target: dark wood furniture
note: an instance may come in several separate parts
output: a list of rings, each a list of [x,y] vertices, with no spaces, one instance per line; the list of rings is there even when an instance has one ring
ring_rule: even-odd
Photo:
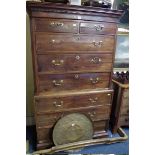
[[[111,80],[116,40],[117,23],[123,11],[111,10],[89,7],[62,5],[58,5],[50,3],[45,3],[27,2],[27,11],[30,17],[31,25],[31,34],[34,75],[35,93],[34,99],[35,107],[35,113],[37,136],[37,149],[47,148],[53,144],[52,139],[52,130],[58,119],[70,113],[82,113],[92,120],[94,128],[94,138],[102,137],[107,135],[107,130],[109,127],[109,122],[111,110],[111,105],[113,94],[113,89],[111,89]]]
[[[114,94],[113,99],[112,109],[111,116],[110,124],[111,124],[113,134],[114,133],[116,133],[118,128],[124,126],[129,126],[129,76],[128,72],[126,73],[123,72],[121,73],[118,72],[114,74],[112,79],[113,83]]]

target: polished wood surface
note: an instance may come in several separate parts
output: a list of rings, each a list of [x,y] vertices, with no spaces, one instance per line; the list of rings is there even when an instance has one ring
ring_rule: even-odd
[[[40,72],[45,73],[43,72],[57,73],[57,74],[62,72],[63,73],[72,72],[76,71],[77,72],[89,72],[90,70],[96,72],[102,72],[100,71],[106,72],[110,72],[112,68],[112,55],[110,54],[71,54],[54,54],[50,55],[38,55],[38,72]]]
[[[117,28],[116,24],[103,22],[81,22],[79,28],[81,29],[79,30],[81,34],[92,34],[90,33],[95,34],[109,34],[114,35],[116,33],[117,29]]]
[[[50,91],[40,92],[33,97],[36,99],[46,98],[53,97],[60,97],[71,96],[75,95],[73,96],[85,95],[89,95],[90,93],[90,95],[94,94],[107,93],[111,93],[109,94],[113,93],[113,89],[107,88],[99,88],[95,89],[83,89],[79,91],[75,90],[69,91],[65,90],[59,91],[59,93],[56,91]]]
[[[73,90],[90,89],[105,88],[109,88],[110,82],[110,72],[100,73],[96,73],[96,72],[94,73],[81,73],[63,74],[53,74],[55,75],[47,74],[43,74],[39,75],[39,81],[38,90],[41,91],[49,91],[53,90],[57,91],[62,90]]]
[[[66,115],[72,113],[79,113],[77,112],[84,114],[93,121],[105,120],[110,118],[110,113],[111,107],[110,105],[106,105],[102,106],[103,105],[99,105],[97,106],[78,108],[74,109],[76,108],[64,109],[63,111],[47,112],[48,113],[42,112],[37,112],[38,115],[36,120],[38,125],[36,126],[40,127],[45,126],[50,126],[51,124],[53,125],[57,120]]]
[[[50,51],[68,51],[66,52],[73,51],[101,51],[107,53],[113,53],[114,49],[115,37],[113,36],[88,35],[78,35],[64,34],[64,33],[60,35],[61,34],[41,33],[41,32],[36,34],[36,48],[37,52]]]
[[[45,3],[27,2],[27,11],[30,17],[31,23],[32,51],[33,58],[35,93],[34,100],[37,137],[37,148],[39,149],[46,148],[53,145],[52,138],[52,133],[54,126],[58,120],[62,118],[62,117],[71,113],[82,113],[88,117],[92,121],[94,128],[94,138],[107,136],[107,130],[109,127],[109,122],[111,110],[111,105],[113,97],[113,91],[111,88],[111,77],[115,50],[117,25],[119,19],[123,12],[121,11],[111,10],[99,8],[64,5],[60,5],[49,3]]]
[[[57,111],[61,111],[70,108],[76,108],[93,106],[102,105],[111,105],[112,94],[110,93],[104,93],[106,94],[100,93],[96,93],[98,94],[79,95],[73,96],[75,95],[62,97],[49,98],[51,97],[46,98],[36,99],[35,104],[36,102],[36,111],[38,112],[47,113]]]
[[[35,31],[40,32],[52,32],[52,33],[56,32],[60,32],[65,33],[63,32],[70,33],[78,33],[78,22],[74,21],[69,21],[71,20],[66,21],[65,19],[65,21],[61,19],[62,20],[52,19],[51,18],[45,19],[39,18],[35,20]]]

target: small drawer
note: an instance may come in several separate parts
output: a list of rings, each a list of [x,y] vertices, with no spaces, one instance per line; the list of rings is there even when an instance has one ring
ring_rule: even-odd
[[[111,72],[112,66],[112,58],[113,58],[112,54],[54,54],[52,55],[38,55],[38,72],[47,73],[53,73],[58,74],[63,73],[88,72]]]
[[[42,32],[61,32],[65,33],[63,32],[72,33],[78,33],[78,23],[74,21],[66,21],[62,20],[46,19],[36,19],[35,22],[35,31]]]
[[[117,27],[115,23],[104,23],[106,22],[99,23],[85,22],[81,22],[80,25],[80,33],[85,34],[92,34],[90,33],[99,34],[115,34],[117,29]]]
[[[86,73],[64,74],[56,74],[50,75],[52,74],[44,75],[39,75],[39,83],[38,81],[39,86],[38,91],[41,92],[45,91],[49,91],[54,90],[52,91],[65,90],[73,90],[90,89],[103,88],[107,88],[109,87],[110,73],[110,72],[108,73]]]
[[[88,35],[68,35],[66,34],[60,35],[51,34],[37,33],[36,36],[36,49],[37,53],[41,53],[57,51],[66,52],[74,52],[72,51],[78,52],[82,52],[82,54],[85,50],[88,54],[88,51],[95,51],[95,53],[99,51],[101,52],[112,53],[114,52],[115,44],[115,38],[114,36],[110,36],[92,35],[86,36]]]
[[[46,114],[38,114],[36,117],[36,123],[38,128],[47,127],[52,127],[59,119],[68,114],[73,113],[80,113],[84,114],[93,121],[105,120],[109,119],[110,115],[110,111],[111,107],[110,105],[106,105],[102,106],[99,106],[88,108],[70,109],[65,110],[67,111],[58,112]]]
[[[50,97],[35,99],[36,112],[39,114],[51,113],[53,112],[66,110],[70,108],[79,108],[95,106],[100,105],[107,105],[106,109],[110,105],[111,105],[112,94],[110,93],[93,93],[95,94],[79,95],[75,95],[59,97]],[[53,119],[55,117],[54,115]]]

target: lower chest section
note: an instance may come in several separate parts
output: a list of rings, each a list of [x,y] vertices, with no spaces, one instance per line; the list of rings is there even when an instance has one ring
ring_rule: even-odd
[[[101,136],[105,136],[109,125],[109,122],[111,110],[111,102],[113,94],[113,90],[107,91],[103,90],[97,91],[98,92],[87,91],[84,93],[82,92],[77,94],[73,92],[72,94],[63,94],[58,95],[58,96],[54,94],[52,95],[41,96],[36,96],[35,98],[36,120],[37,136],[38,144],[49,143],[47,144],[52,145],[53,143],[52,137],[53,129],[58,121],[65,116],[69,114],[76,113],[83,114],[92,122],[94,134],[93,135],[94,138]]]

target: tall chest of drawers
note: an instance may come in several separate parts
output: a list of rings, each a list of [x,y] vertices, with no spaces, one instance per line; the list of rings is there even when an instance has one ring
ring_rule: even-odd
[[[59,119],[68,114],[73,113],[81,113],[85,115],[93,122],[94,134],[94,138],[106,136],[109,123],[113,93],[111,86],[111,78],[112,74],[115,49],[115,44],[118,20],[122,14],[122,11],[100,9],[100,8],[87,7],[62,5],[58,5],[50,3],[45,3],[27,2],[27,11],[30,17],[31,25],[31,38],[33,61],[35,93],[34,99],[37,136],[37,149],[47,148],[53,145],[52,138],[52,131],[55,124]]]

